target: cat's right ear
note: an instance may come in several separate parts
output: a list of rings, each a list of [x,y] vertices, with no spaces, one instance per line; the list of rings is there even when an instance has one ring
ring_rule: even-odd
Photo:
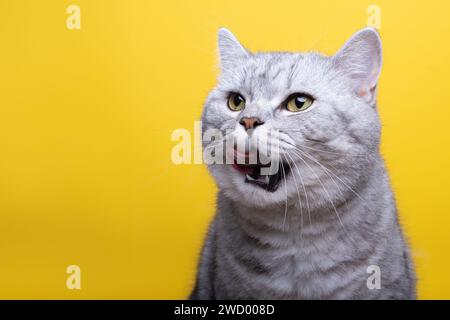
[[[378,32],[372,28],[365,28],[353,35],[346,43],[343,47],[333,58],[334,66],[351,78],[354,91],[358,96],[370,103],[374,103],[376,99],[376,88],[381,69],[382,61],[382,54],[381,41]]]
[[[221,69],[224,70],[231,68],[237,64],[240,60],[249,56],[249,52],[244,48],[233,34],[229,30],[225,28],[221,28],[218,32],[218,46],[220,65]]]

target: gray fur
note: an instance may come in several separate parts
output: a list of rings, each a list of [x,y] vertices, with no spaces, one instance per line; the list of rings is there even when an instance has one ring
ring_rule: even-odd
[[[249,53],[228,30],[220,29],[219,34],[219,48],[222,71],[217,85],[211,92],[206,101],[202,118],[204,130],[212,128],[231,131],[236,136],[246,136],[238,122],[244,116],[260,117],[265,123],[254,130],[253,135],[263,134],[269,130],[279,129],[283,141],[281,154],[291,167],[291,172],[273,194],[244,181],[242,174],[226,164],[211,164],[209,168],[220,189],[216,214],[210,226],[200,260],[195,288],[191,294],[191,299],[412,299],[416,298],[414,270],[408,247],[399,225],[394,197],[379,149],[381,127],[376,106],[376,88],[381,66],[381,43],[377,33],[371,29],[364,29],[355,34],[335,56],[328,57],[315,53]],[[313,106],[304,112],[291,113],[278,107],[290,93],[306,92],[315,98]],[[240,112],[232,112],[227,108],[226,101],[229,92],[240,92],[247,100],[246,108]],[[369,275],[366,269],[371,265],[379,266],[381,271],[381,289],[368,289],[366,282]]]

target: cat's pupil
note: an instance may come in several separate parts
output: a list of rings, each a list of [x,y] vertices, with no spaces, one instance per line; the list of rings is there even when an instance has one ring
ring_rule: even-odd
[[[300,108],[304,105],[306,101],[305,97],[297,97],[295,100],[296,107]]]
[[[233,100],[235,106],[239,106],[243,101],[243,100],[242,96],[238,95],[235,95],[234,100],[234,102]]]

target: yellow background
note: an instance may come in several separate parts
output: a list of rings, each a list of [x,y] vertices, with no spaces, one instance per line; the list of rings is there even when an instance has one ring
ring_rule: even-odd
[[[229,28],[252,50],[318,50],[328,54],[335,52],[353,32],[366,25],[368,1],[309,1],[291,0],[269,1],[136,1],[87,0],[67,1],[4,1],[0,4],[0,298],[186,298],[193,281],[197,257],[205,230],[214,210],[215,186],[203,165],[173,165],[170,160],[172,130],[179,128],[193,129],[193,121],[199,118],[203,102],[216,77],[216,31],[221,25]],[[450,298],[450,233],[449,174],[450,110],[449,106],[450,34],[450,1],[402,1],[380,0],[375,2],[382,10],[381,34],[384,46],[384,63],[380,86],[379,107],[383,124],[383,150],[396,194],[402,222],[412,244],[419,280],[419,298]],[[66,285],[66,267],[72,264],[81,266],[82,290],[67,290]],[[66,8],[71,3],[81,7],[81,30],[68,30]]]

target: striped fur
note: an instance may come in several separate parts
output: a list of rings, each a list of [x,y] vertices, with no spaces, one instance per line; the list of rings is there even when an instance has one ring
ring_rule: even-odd
[[[208,96],[203,113],[203,127],[229,131],[236,135],[244,135],[238,123],[241,116],[254,116],[263,119],[265,123],[252,134],[263,134],[264,130],[278,129],[282,134],[280,140],[287,141],[280,154],[291,168],[291,172],[273,194],[244,181],[241,174],[228,165],[212,164],[209,168],[219,187],[217,211],[207,234],[199,263],[196,283],[190,299],[414,299],[416,295],[414,269],[408,247],[399,225],[395,201],[379,150],[380,126],[376,104],[376,87],[381,65],[381,44],[375,30],[364,29],[351,38],[335,56],[327,57],[314,53],[249,53],[228,30],[220,30],[219,38],[222,72],[217,85]],[[279,102],[292,92],[307,92],[316,98],[314,105],[307,113],[291,115],[279,110]],[[229,92],[241,92],[246,98],[248,107],[240,113],[233,113],[226,109],[226,97]],[[371,289],[367,286],[368,266],[378,266],[381,271],[381,289]]]

